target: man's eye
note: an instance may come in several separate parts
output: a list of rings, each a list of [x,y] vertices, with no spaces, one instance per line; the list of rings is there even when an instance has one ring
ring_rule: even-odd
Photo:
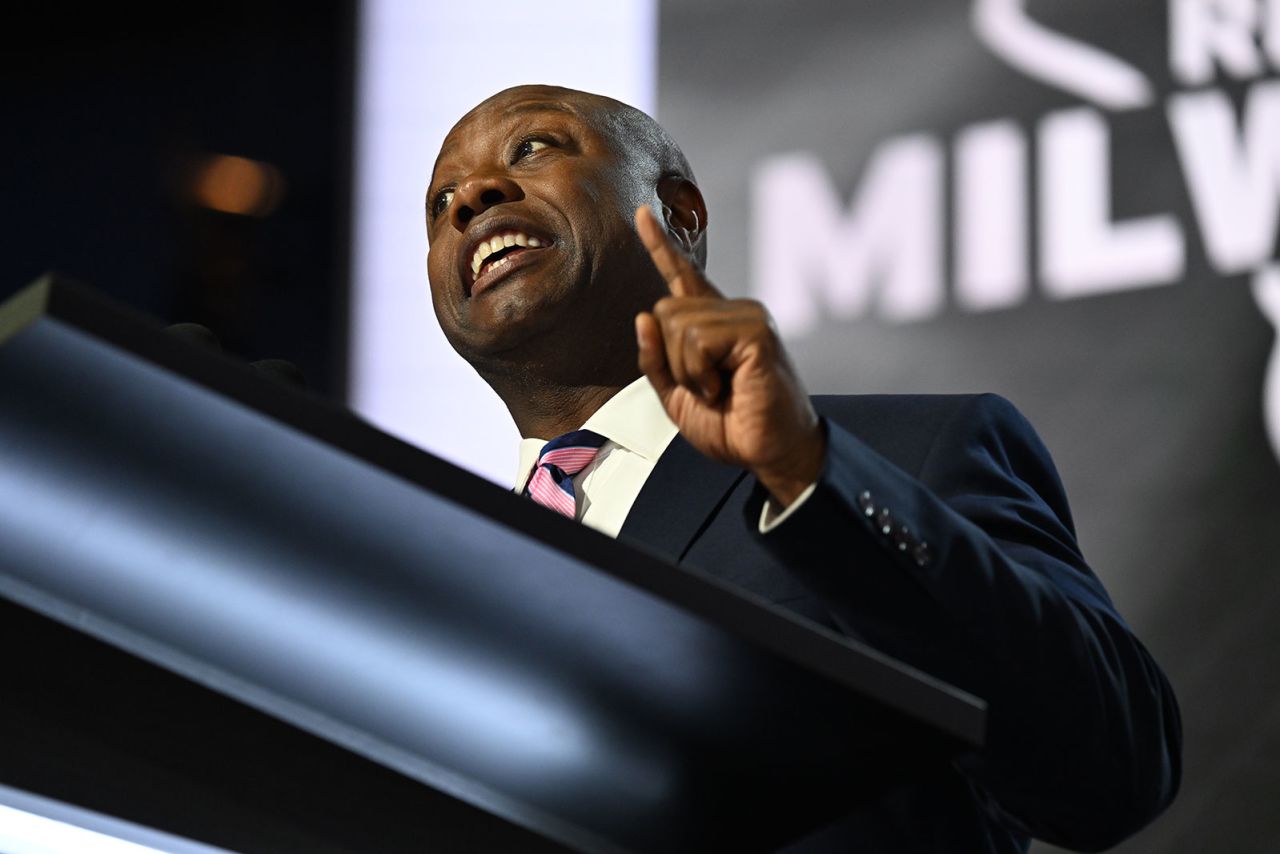
[[[526,139],[519,143],[514,155],[514,160],[518,161],[538,151],[548,147],[548,143],[539,139]]]
[[[435,196],[431,206],[431,213],[433,218],[437,217],[443,213],[451,203],[454,195],[454,190],[451,189],[442,191]]]

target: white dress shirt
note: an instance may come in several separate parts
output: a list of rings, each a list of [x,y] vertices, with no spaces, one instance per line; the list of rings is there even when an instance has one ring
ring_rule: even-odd
[[[647,378],[642,376],[624,388],[597,410],[582,427],[604,436],[607,440],[591,464],[573,477],[578,521],[615,538],[641,490],[662,454],[678,432]],[[524,438],[520,444],[520,466],[515,490],[519,492],[523,490],[548,438]]]
[[[592,415],[582,427],[605,437],[606,441],[592,462],[572,479],[577,502],[577,520],[611,537],[617,536],[631,508],[662,454],[678,432],[648,379],[642,376],[621,390]],[[549,438],[527,438],[520,441],[519,466],[515,491],[522,492],[533,471],[541,451]],[[815,485],[811,485],[800,497],[783,511],[771,500],[764,503],[759,524],[760,533],[766,533],[785,521],[813,492]]]

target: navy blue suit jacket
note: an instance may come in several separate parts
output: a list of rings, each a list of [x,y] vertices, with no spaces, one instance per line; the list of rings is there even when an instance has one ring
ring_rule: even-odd
[[[828,455],[815,494],[788,519],[765,536],[757,531],[764,492],[746,472],[709,461],[677,436],[638,496],[618,538],[739,585],[809,619],[856,638],[989,701],[987,744],[932,776],[894,790],[797,842],[795,851],[1024,852],[1031,836],[1078,850],[1108,848],[1149,821],[1173,799],[1180,777],[1180,720],[1172,690],[1159,668],[1125,623],[1081,555],[1062,485],[1047,452],[1026,420],[1000,396],[822,396],[813,399],[828,435]]]

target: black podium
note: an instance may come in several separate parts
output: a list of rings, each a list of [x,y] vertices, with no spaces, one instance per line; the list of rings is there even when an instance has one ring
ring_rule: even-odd
[[[85,290],[46,278],[0,306],[0,638],[3,642],[0,783],[213,844],[244,851],[634,851],[769,850],[857,806],[858,801],[982,741],[983,702],[694,571],[676,567],[563,519],[374,428],[338,406],[264,378],[229,358],[199,350]]]

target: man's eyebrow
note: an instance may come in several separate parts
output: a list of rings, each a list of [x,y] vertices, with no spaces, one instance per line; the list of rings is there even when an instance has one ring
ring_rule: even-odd
[[[581,112],[564,103],[555,101],[524,101],[504,110],[504,117],[529,113],[549,112],[557,112],[581,118]],[[435,162],[438,164],[442,157],[458,145],[461,141],[457,136],[445,142],[439,151]]]

